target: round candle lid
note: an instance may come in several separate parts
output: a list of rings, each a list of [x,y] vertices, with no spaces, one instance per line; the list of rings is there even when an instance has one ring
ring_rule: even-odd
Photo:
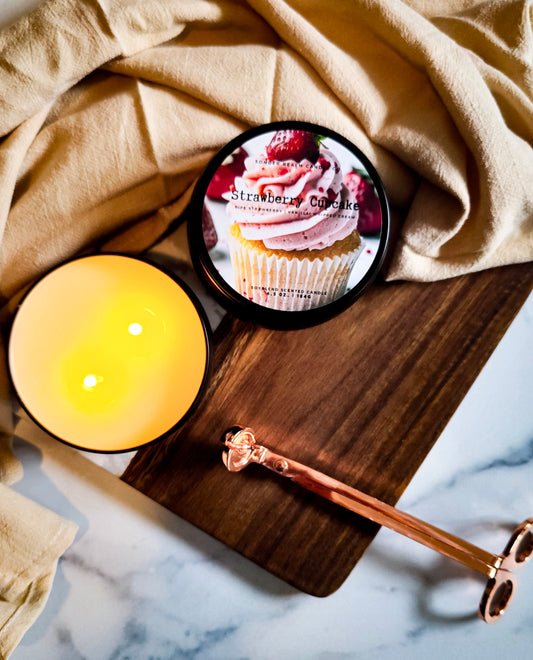
[[[102,452],[117,452],[135,449],[162,437],[179,425],[198,401],[206,381],[209,359],[208,325],[200,306],[184,282],[146,261],[120,254],[98,254],[72,260],[50,271],[29,290],[18,307],[11,330],[8,352],[9,370],[14,387],[25,410],[39,425],[56,438],[81,449]]]
[[[302,122],[287,121],[263,125],[247,131],[230,142],[212,159],[199,181],[194,192],[188,226],[192,258],[196,268],[221,303],[237,315],[274,327],[287,328],[308,326],[322,321],[342,311],[355,300],[375,277],[384,259],[389,232],[389,211],[385,191],[376,170],[361,150],[340,135],[324,127]]]

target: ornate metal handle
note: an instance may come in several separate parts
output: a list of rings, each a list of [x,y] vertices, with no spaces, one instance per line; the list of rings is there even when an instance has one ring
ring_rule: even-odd
[[[488,577],[488,581],[479,606],[480,618],[489,623],[497,620],[506,609],[515,589],[516,579],[511,570],[518,567],[530,558],[533,553],[533,518],[529,518],[516,528],[501,555],[494,555],[397,509],[314,469],[272,451],[256,443],[253,430],[236,426],[226,431],[222,439],[226,446],[223,456],[223,462],[229,471],[239,471],[251,463],[258,463],[333,502],[379,524],[387,527],[443,554]]]

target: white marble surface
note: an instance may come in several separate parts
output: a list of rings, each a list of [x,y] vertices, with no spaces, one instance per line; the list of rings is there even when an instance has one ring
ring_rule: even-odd
[[[45,610],[13,654],[14,660],[56,659],[216,658],[304,658],[331,659],[530,658],[533,641],[533,563],[519,571],[519,588],[505,616],[497,623],[488,626],[474,614],[483,589],[483,578],[409,540],[382,529],[344,585],[332,596],[322,600],[298,592],[159,506],[77,452],[52,440],[27,421],[19,422],[16,449],[26,472],[16,489],[80,525],[76,540],[61,560],[51,595]],[[533,413],[531,409],[533,294],[508,331],[398,504],[403,509],[498,554],[503,549],[510,528],[533,513]]]
[[[73,546],[62,556],[47,607],[12,655],[13,660],[130,660],[155,658],[246,659],[295,658],[328,660],[352,658],[363,660],[466,658],[472,659],[530,658],[533,645],[533,562],[519,573],[519,590],[502,620],[490,626],[476,618],[475,612],[483,588],[484,578],[392,532],[382,529],[344,585],[328,599],[318,599],[299,593],[121,482],[112,472],[119,472],[127,457],[103,458],[98,465],[86,456],[50,439],[26,420],[19,421],[15,449],[24,466],[24,477],[16,489],[80,525]],[[531,296],[404,494],[398,506],[415,515],[499,554],[513,525],[533,514],[533,350],[533,300]],[[0,0],[0,29],[36,5],[40,0]]]

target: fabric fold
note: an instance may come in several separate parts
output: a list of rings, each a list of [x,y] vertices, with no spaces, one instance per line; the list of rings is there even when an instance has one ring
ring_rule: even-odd
[[[7,657],[16,646],[25,632],[35,620],[45,606],[56,570],[58,559],[74,540],[77,528],[74,523],[67,521],[0,483],[0,555],[2,559],[0,570],[0,657]]]
[[[319,0],[50,0],[0,34],[0,299],[6,304],[47,269],[80,252],[104,247],[138,253],[151,245],[185,212],[195,182],[212,154],[249,126],[285,119],[317,122],[343,134],[367,154],[383,180],[397,225],[385,276],[389,279],[436,280],[533,258],[533,40],[531,3],[524,0],[338,0],[325,8]],[[45,604],[58,558],[74,537],[76,527],[5,487],[22,476],[20,465],[10,452],[11,414],[9,384],[4,364],[0,370],[0,488],[0,654],[7,655]]]
[[[18,171],[4,179],[14,203],[0,215],[5,230],[0,249],[0,285],[6,298],[53,264],[156,214],[159,208],[174,206],[198,175],[207,156],[248,126],[283,119],[299,119],[328,125],[346,135],[366,152],[381,173],[393,207],[404,220],[386,274],[389,279],[433,280],[531,258],[533,194],[527,174],[533,169],[532,37],[530,8],[522,1],[432,3],[431,7],[417,0],[339,1],[325,14],[320,3],[294,0],[232,1],[50,0],[0,36],[0,88],[10,92],[1,96],[0,133],[7,136],[0,148],[0,159],[13,131],[52,104],[46,120],[29,145],[19,142]],[[31,254],[31,265],[21,266],[15,254]],[[140,99],[143,113],[134,111]],[[160,223],[150,238],[156,241]]]
[[[67,10],[54,2],[45,2],[0,35],[0,51],[1,55],[0,78],[0,136],[9,133],[14,128],[60,96],[96,68],[121,53],[118,42],[110,32],[106,18],[98,3],[89,0],[81,3],[72,3]]]

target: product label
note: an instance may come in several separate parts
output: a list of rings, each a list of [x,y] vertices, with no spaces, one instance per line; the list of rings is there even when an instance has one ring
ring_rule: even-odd
[[[204,202],[202,223],[204,243],[218,275],[243,298],[269,308],[288,311],[301,311],[323,306],[343,296],[357,286],[372,267],[380,248],[382,233],[382,206],[375,183],[361,159],[360,153],[324,130],[324,134],[292,127],[269,130],[245,140],[225,157],[210,180]]]

